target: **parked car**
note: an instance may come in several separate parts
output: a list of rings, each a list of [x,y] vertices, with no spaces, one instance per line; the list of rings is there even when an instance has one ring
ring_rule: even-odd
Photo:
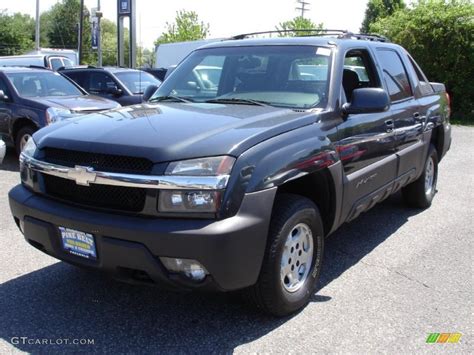
[[[126,68],[110,67],[98,68],[89,66],[85,67],[67,68],[59,71],[60,73],[73,80],[88,92],[92,94],[116,101],[125,106],[140,103],[142,102],[142,96],[147,87],[151,85],[159,86],[162,83],[152,75],[144,71]]]
[[[70,67],[74,65],[74,64],[68,57],[57,54],[28,54],[30,55],[6,56],[0,57],[0,66],[32,66],[43,67],[51,69],[56,71],[60,68],[65,67]]]
[[[54,56],[60,55],[59,56],[68,58],[72,65],[78,65],[79,59],[79,54],[77,50],[68,49],[48,48],[41,48],[38,50],[34,50],[26,53],[24,53],[28,55],[35,54],[42,54]],[[69,65],[64,65],[67,66]]]
[[[163,83],[147,103],[53,125],[36,133],[21,153],[21,184],[10,190],[9,199],[12,213],[27,242],[43,252],[74,265],[107,272],[121,280],[135,283],[160,284],[186,290],[243,291],[262,311],[279,316],[290,314],[304,307],[314,294],[322,266],[325,237],[400,189],[409,207],[426,208],[432,204],[437,190],[438,163],[443,159],[451,144],[450,103],[443,84],[430,82],[410,55],[401,47],[374,36],[353,35],[344,32],[337,36],[229,40],[202,47],[187,57]],[[201,87],[188,81],[199,66],[211,64],[221,69],[217,86]],[[311,81],[303,69],[309,65],[326,66],[326,77]],[[344,67],[347,58],[364,67],[364,76]]]
[[[212,43],[219,42],[223,40],[221,37],[216,39],[206,39],[202,40],[168,43],[160,44],[156,46],[155,53],[155,64],[156,68],[167,68],[178,65],[180,62],[192,52],[202,46]]]
[[[2,163],[4,158],[6,154],[6,145],[2,139],[0,137],[0,164]]]
[[[14,145],[19,153],[35,131],[61,119],[114,108],[121,107],[116,102],[88,94],[76,84],[57,73],[47,69],[18,67],[0,67],[0,133],[8,144]]]
[[[152,75],[160,81],[163,82],[166,76],[168,68],[142,68],[139,70],[142,70]]]

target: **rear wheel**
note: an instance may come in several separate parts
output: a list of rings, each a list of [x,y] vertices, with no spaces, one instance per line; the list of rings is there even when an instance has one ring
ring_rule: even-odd
[[[428,156],[424,166],[423,174],[415,181],[402,189],[402,194],[405,201],[408,206],[418,208],[429,208],[436,193],[436,188],[438,172],[438,157],[437,152],[434,146],[430,145]]]
[[[252,302],[259,308],[272,315],[283,316],[293,313],[306,306],[314,292],[320,273],[322,261],[324,240],[323,225],[317,206],[310,200],[300,196],[289,194],[282,194],[277,196],[272,216],[266,252],[259,278],[256,284],[247,290],[247,294]]]
[[[23,148],[36,130],[36,129],[30,126],[26,126],[22,128],[18,131],[18,132],[15,139],[15,148],[18,155],[20,155],[21,152]]]

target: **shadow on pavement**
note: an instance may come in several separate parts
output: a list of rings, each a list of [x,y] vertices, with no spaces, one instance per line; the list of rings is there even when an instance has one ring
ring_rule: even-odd
[[[7,150],[6,155],[3,161],[0,165],[0,170],[6,171],[19,172],[19,163],[18,158],[14,150],[15,149],[10,148],[8,149]]]
[[[292,318],[277,319],[265,316],[242,304],[239,298],[223,294],[186,294],[169,292],[149,287],[130,286],[116,282],[98,274],[80,270],[63,263],[57,263],[6,282],[0,286],[0,313],[2,317],[0,324],[0,337],[10,344],[12,337],[19,337],[55,339],[62,338],[94,339],[94,345],[59,345],[13,344],[18,350],[29,352],[108,352],[112,353],[137,352],[230,352],[238,346],[260,338]],[[342,274],[386,239],[418,211],[403,208],[400,196],[395,196],[341,229],[327,241],[319,293],[312,298],[312,302],[327,302],[332,298],[324,292],[324,287]]]

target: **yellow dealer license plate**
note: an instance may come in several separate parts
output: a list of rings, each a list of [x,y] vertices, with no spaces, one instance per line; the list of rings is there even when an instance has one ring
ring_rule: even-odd
[[[87,233],[63,227],[58,227],[61,235],[63,249],[68,252],[74,255],[93,260],[97,259],[96,249],[94,237],[92,234]]]

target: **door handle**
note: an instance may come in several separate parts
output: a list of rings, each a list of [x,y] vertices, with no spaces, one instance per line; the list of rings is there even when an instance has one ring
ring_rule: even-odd
[[[394,121],[393,119],[390,119],[385,121],[386,129],[387,132],[392,132],[394,129],[395,128]]]

